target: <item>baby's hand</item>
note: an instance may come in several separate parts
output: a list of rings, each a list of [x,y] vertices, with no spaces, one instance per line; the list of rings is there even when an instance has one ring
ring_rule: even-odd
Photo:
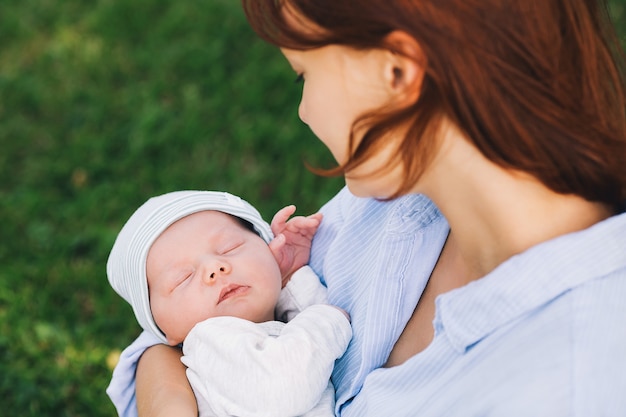
[[[291,276],[296,270],[308,263],[312,239],[322,219],[322,214],[318,213],[308,216],[299,216],[289,219],[289,217],[294,214],[296,208],[293,204],[278,211],[272,220],[271,224],[271,228],[275,238],[270,242],[269,246],[277,261],[282,275],[283,283],[283,287],[288,283]]]
[[[348,321],[352,321],[351,320],[349,313],[343,309],[337,306],[333,305],[330,305],[335,308],[344,314],[344,315]]]

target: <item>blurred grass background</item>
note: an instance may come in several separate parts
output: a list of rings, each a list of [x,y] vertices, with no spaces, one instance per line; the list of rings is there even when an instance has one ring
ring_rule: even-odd
[[[296,118],[300,87],[289,82],[295,76],[275,49],[257,39],[247,25],[237,0],[217,0],[164,2],[157,0],[3,0],[0,6],[0,415],[43,416],[114,416],[116,412],[104,392],[118,354],[139,332],[130,308],[109,288],[105,273],[105,259],[119,229],[131,213],[150,196],[178,189],[217,189],[239,194],[256,206],[268,220],[282,206],[295,202],[301,215],[313,212],[340,188],[343,180],[316,177],[304,168],[303,160],[320,167],[333,164],[328,152]],[[626,0],[614,0],[611,9],[622,34],[626,28],[624,9]]]

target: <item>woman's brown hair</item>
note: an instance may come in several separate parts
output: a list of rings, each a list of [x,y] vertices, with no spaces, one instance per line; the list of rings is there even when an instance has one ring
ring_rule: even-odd
[[[242,0],[250,25],[263,39],[280,47],[305,49],[337,44],[358,48],[391,48],[385,44],[385,37],[396,30],[406,32],[418,42],[426,59],[426,69],[419,100],[409,107],[383,113],[384,117],[364,116],[363,120],[374,121],[349,160],[333,172],[346,172],[363,162],[381,145],[387,131],[397,124],[409,122],[410,130],[396,152],[407,174],[395,196],[407,191],[423,172],[433,145],[428,138],[443,116],[453,121],[488,159],[503,167],[529,173],[555,192],[578,195],[590,201],[603,202],[622,212],[626,198],[626,121],[623,64],[623,51],[611,24],[606,1],[596,0],[286,0],[291,11],[322,30],[303,31],[289,25],[283,14],[284,0]]]

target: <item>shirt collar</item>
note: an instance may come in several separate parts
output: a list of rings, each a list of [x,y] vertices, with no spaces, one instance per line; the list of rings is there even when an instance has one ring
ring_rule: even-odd
[[[582,231],[561,236],[535,246],[520,254],[513,256],[484,277],[438,297],[436,301],[435,333],[444,330],[453,347],[461,352],[496,330],[526,313],[547,303],[567,291],[586,282],[599,278],[626,266],[626,213],[610,218]]]

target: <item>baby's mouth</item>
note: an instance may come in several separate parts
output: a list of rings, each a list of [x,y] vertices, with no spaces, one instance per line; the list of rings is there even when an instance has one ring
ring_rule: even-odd
[[[235,284],[230,284],[221,289],[217,304],[219,304],[223,301],[230,298],[243,294],[247,291],[249,287]]]

